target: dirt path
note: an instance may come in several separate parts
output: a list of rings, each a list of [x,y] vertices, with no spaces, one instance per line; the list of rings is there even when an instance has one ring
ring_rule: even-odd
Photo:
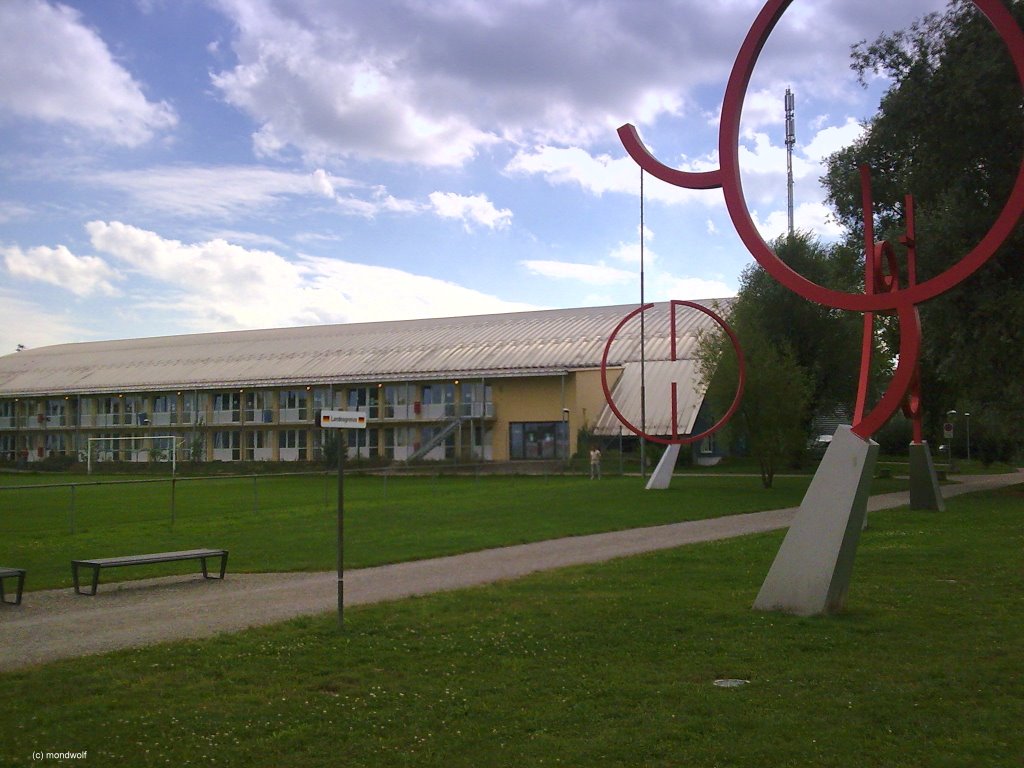
[[[337,609],[337,573],[229,574],[224,581],[204,581],[199,575],[102,584],[96,597],[78,596],[70,589],[29,592],[20,607],[0,609],[0,670],[11,670],[57,660],[174,640],[204,637]],[[594,563],[645,552],[783,528],[790,523],[796,508],[785,509],[553,540],[432,559],[349,571],[345,573],[345,605],[358,605],[480,585],[577,564]],[[942,488],[946,498],[963,493],[1007,486],[1024,479],[1020,474],[964,477],[962,483]],[[872,496],[868,511],[907,505],[907,492]]]

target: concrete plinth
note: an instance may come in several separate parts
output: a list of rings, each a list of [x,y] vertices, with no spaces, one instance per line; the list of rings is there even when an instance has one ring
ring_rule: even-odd
[[[678,444],[668,445],[659,462],[645,486],[646,490],[657,489],[665,489],[669,488],[677,461],[681,446]]]
[[[945,511],[945,506],[938,481],[937,475],[927,441],[919,443],[910,443],[909,450],[910,502],[911,509]]]
[[[839,426],[826,452],[753,605],[758,610],[787,612],[802,615],[830,614],[840,611],[844,606],[858,544],[865,517],[871,482],[878,454],[878,444],[853,434],[849,426]]]

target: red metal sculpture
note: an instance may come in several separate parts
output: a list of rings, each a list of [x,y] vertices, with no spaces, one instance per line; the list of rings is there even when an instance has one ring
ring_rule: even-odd
[[[701,312],[709,316],[720,326],[730,339],[737,357],[739,374],[736,394],[729,408],[722,418],[707,430],[694,435],[680,436],[677,402],[678,398],[676,381],[671,383],[670,407],[672,431],[668,438],[647,433],[626,419],[615,403],[607,378],[608,359],[612,344],[621,330],[631,319],[655,306],[653,303],[644,304],[626,315],[615,328],[606,343],[601,362],[601,381],[607,403],[618,419],[634,433],[651,441],[667,445],[677,444],[681,445],[697,442],[719,430],[728,422],[738,408],[741,401],[745,382],[745,362],[737,336],[725,320],[712,310],[692,301],[672,300],[670,304],[670,361],[677,361],[677,338],[676,331],[677,307],[687,307]]]
[[[929,280],[917,283],[914,244],[913,203],[908,197],[906,234],[900,240],[908,249],[908,285],[899,286],[892,245],[874,242],[869,171],[862,169],[862,194],[864,203],[866,284],[864,293],[845,293],[816,284],[791,269],[777,257],[760,236],[745,201],[739,168],[739,130],[744,98],[756,61],[772,30],[793,0],[769,0],[760,12],[742,44],[725,90],[719,133],[719,169],[696,173],[682,171],[663,165],[649,153],[632,125],[624,125],[617,131],[627,152],[646,172],[673,185],[694,189],[722,188],[729,214],[739,236],[758,263],[777,281],[804,298],[829,307],[865,313],[861,374],[852,432],[867,440],[902,406],[914,422],[914,441],[920,442],[920,401],[918,365],[921,341],[921,328],[917,305],[952,289],[981,267],[1011,233],[1024,211],[1024,161],[1005,205],[985,237],[955,265]],[[901,327],[897,370],[884,395],[869,413],[865,414],[873,312],[895,312]],[[998,0],[973,0],[975,6],[986,16],[1007,47],[1020,81],[1024,85],[1024,35],[1005,6]]]

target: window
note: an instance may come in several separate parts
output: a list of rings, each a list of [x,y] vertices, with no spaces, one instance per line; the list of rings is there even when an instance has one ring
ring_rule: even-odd
[[[177,423],[177,396],[174,394],[161,394],[153,397],[153,407],[152,422],[154,425],[163,426]]]
[[[62,455],[66,453],[67,444],[65,434],[47,434],[45,438],[45,451],[47,456],[58,455]]]
[[[308,392],[301,389],[299,390],[288,390],[280,392],[280,420],[283,422],[289,422],[304,421],[308,419]]]
[[[384,418],[398,418],[402,419],[409,418],[408,397],[408,385],[404,384],[398,385],[389,385],[383,388],[384,394]]]
[[[119,424],[121,411],[120,398],[114,397],[104,397],[99,399],[99,411],[96,426],[109,426]]]
[[[523,423],[510,423],[509,428],[509,454],[511,459],[567,459],[568,439],[568,425],[564,422],[525,422]]]
[[[246,392],[244,398],[244,420],[249,423],[261,423],[268,424],[273,421],[273,411],[274,393],[266,390],[260,390]]]
[[[14,401],[0,401],[0,428],[12,428],[15,423],[15,405]]]
[[[348,410],[361,411],[367,414],[368,418],[375,419],[378,415],[378,387],[362,387],[348,390]]]
[[[212,419],[214,424],[235,423],[240,422],[240,403],[241,397],[239,392],[223,392],[214,394],[213,403],[213,412]]]
[[[128,396],[123,399],[123,412],[122,423],[129,425],[137,425],[141,426],[149,423],[148,415],[145,411],[145,398],[137,396]]]
[[[252,431],[247,431],[244,436],[244,451],[243,458],[247,461],[263,461],[272,459],[271,443],[271,433],[264,430],[254,430]]]
[[[361,458],[374,457],[378,455],[378,430],[374,429],[349,429],[343,431],[347,433],[348,449],[349,447],[348,456],[356,458]]]
[[[238,461],[241,457],[240,444],[241,446],[241,432],[238,430],[228,430],[214,432],[214,460],[227,461]]]
[[[300,428],[300,430],[282,430],[278,433],[279,459],[283,461],[289,461],[304,460],[306,457],[307,439],[308,431]]]
[[[446,383],[444,384],[433,384],[425,385],[422,390],[422,414],[425,419],[439,419],[450,418],[455,415],[455,388],[453,384]]]
[[[45,409],[46,423],[50,426],[66,426],[66,401],[62,399],[55,399],[53,400],[47,400],[45,404]]]
[[[480,418],[492,418],[494,414],[492,398],[492,387],[481,382],[468,382],[462,384],[461,393],[462,402],[461,403],[461,416]]]

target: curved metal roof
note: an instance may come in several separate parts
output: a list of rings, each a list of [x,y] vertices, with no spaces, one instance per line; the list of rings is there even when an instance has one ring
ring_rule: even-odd
[[[617,324],[636,305],[618,305],[476,316],[254,330],[68,344],[32,349],[0,357],[0,396],[34,396],[228,387],[414,380],[471,376],[498,377],[552,373],[600,366],[607,339]],[[646,360],[670,360],[669,304],[662,303],[645,313]],[[697,332],[715,325],[701,312],[683,310],[677,319],[677,359],[690,357]],[[619,334],[610,351],[609,363],[616,366],[640,359],[640,321],[635,317]],[[732,299],[702,300],[701,305],[728,308]]]

